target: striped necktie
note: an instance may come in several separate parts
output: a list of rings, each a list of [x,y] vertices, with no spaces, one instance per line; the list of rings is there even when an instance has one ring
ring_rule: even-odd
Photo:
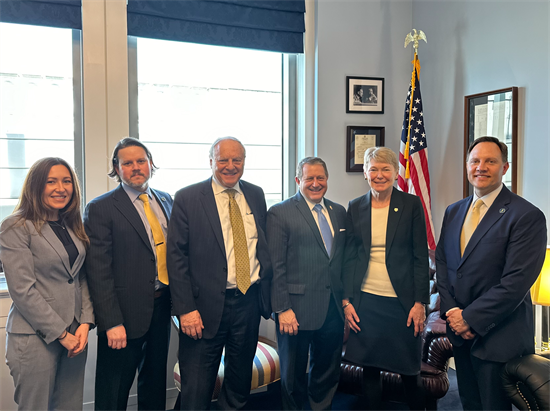
[[[326,218],[322,211],[322,207],[320,204],[316,204],[312,209],[317,213],[320,230],[323,238],[328,255],[331,256],[331,251],[333,239],[332,233],[330,227]]]

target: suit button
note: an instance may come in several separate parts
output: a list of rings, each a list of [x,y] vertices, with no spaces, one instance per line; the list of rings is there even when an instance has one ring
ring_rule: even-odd
[[[221,294],[224,295],[225,295],[225,291],[221,291]]]
[[[330,285],[326,285],[326,288],[329,289],[331,288]]]
[[[72,278],[68,280],[69,285],[70,284],[73,284],[74,280]]]
[[[223,271],[226,272],[227,272],[227,267],[223,267]]]
[[[151,258],[151,262],[155,262],[155,258]]]
[[[457,275],[457,279],[458,277],[459,279],[463,277],[464,276],[460,273],[458,273]]]
[[[156,282],[154,280],[150,280],[149,282],[150,284],[154,284]]]

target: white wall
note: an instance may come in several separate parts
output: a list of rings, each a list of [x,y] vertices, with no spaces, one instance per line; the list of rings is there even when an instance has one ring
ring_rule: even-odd
[[[446,206],[462,198],[463,118],[463,99],[465,95],[513,86],[520,86],[519,157],[519,193],[539,207],[550,220],[549,188],[550,183],[549,148],[549,57],[549,28],[550,15],[548,1],[507,1],[375,0],[362,1],[348,0],[317,0],[318,72],[318,154],[328,163],[330,173],[328,197],[343,204],[367,191],[368,187],[361,174],[345,173],[345,134],[347,125],[386,126],[386,146],[398,151],[404,102],[411,73],[412,48],[403,49],[405,36],[412,28],[423,29],[429,41],[420,45],[421,81],[428,144],[432,197],[432,209],[437,238]],[[384,115],[364,114],[346,114],[345,109],[345,75],[385,77],[385,111]]]
[[[550,152],[549,113],[550,43],[549,34],[550,10],[548,1],[439,1],[413,0],[413,26],[426,32],[429,42],[420,49],[422,91],[429,148],[432,197],[432,208],[437,234],[440,228],[445,206],[462,198],[463,142],[463,131],[464,96],[514,86],[519,86],[519,124],[518,193],[539,207],[550,220],[550,203],[549,199],[550,171],[548,159]]]
[[[411,30],[412,10],[412,1],[393,1],[381,0],[365,1],[331,0],[317,0],[318,16],[318,135],[317,154],[327,162],[330,176],[327,197],[346,206],[350,200],[363,194],[369,189],[362,173],[346,173],[346,127],[350,125],[357,126],[385,126],[385,145],[395,151],[399,151],[399,143],[404,106],[412,69],[412,50],[403,48],[405,36]],[[385,81],[385,101],[384,114],[346,114],[346,75],[365,77],[383,77]]]

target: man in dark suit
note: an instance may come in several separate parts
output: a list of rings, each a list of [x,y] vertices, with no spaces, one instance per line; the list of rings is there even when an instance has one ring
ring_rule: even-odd
[[[324,161],[316,157],[306,157],[297,166],[296,181],[300,191],[291,198],[270,208],[267,220],[267,237],[273,269],[272,294],[272,307],[277,316],[278,332],[278,346],[281,366],[282,396],[283,409],[303,409],[304,402],[308,397],[312,409],[330,409],[338,385],[344,326],[342,303],[343,291],[341,273],[345,242],[345,230],[346,212],[342,206],[324,198],[327,189],[328,171]],[[309,384],[307,380],[308,357],[310,362]]]
[[[474,189],[474,195],[453,204],[447,208],[436,253],[438,283],[441,299],[441,317],[447,320],[447,334],[453,345],[459,391],[464,410],[497,410],[512,409],[502,391],[500,373],[504,363],[513,358],[534,352],[534,336],[532,306],[529,290],[539,274],[543,263],[546,245],[546,222],[543,213],[533,205],[510,191],[502,183],[502,177],[509,168],[506,145],[494,137],[482,137],[475,140],[468,150],[467,169],[468,178]]]
[[[181,327],[179,349],[179,361],[181,380],[181,409],[209,409],[223,349],[225,345],[224,380],[218,400],[219,409],[240,409],[245,405],[250,391],[253,361],[258,339],[260,315],[268,318],[271,312],[269,297],[271,270],[265,235],[266,202],[261,188],[241,180],[243,174],[246,154],[245,148],[235,137],[225,137],[215,141],[210,150],[210,160],[213,176],[206,181],[183,188],[176,194],[168,238],[168,264],[174,314],[179,315]]]
[[[112,167],[109,176],[121,183],[117,188],[93,200],[87,205],[84,217],[85,228],[91,242],[86,261],[87,276],[98,327],[98,346],[95,391],[95,410],[126,410],[128,397],[137,369],[139,373],[138,380],[138,410],[165,410],[166,386],[166,369],[170,330],[170,295],[166,265],[166,248],[165,239],[173,201],[169,194],[150,188],[149,181],[156,168],[149,150],[140,141],[133,138],[125,138],[116,145],[111,159]]]

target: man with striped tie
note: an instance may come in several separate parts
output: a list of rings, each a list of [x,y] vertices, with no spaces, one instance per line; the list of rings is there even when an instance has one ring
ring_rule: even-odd
[[[327,189],[328,171],[324,161],[316,157],[306,157],[298,165],[295,179],[300,189],[296,195],[270,208],[267,219],[267,237],[273,268],[272,295],[272,306],[277,318],[278,344],[281,370],[283,410],[302,409],[308,397],[312,410],[330,409],[338,384],[344,325],[344,318],[341,304],[343,292],[341,273],[345,243],[346,212],[342,206],[324,198]],[[306,371],[309,357],[309,384]]]

